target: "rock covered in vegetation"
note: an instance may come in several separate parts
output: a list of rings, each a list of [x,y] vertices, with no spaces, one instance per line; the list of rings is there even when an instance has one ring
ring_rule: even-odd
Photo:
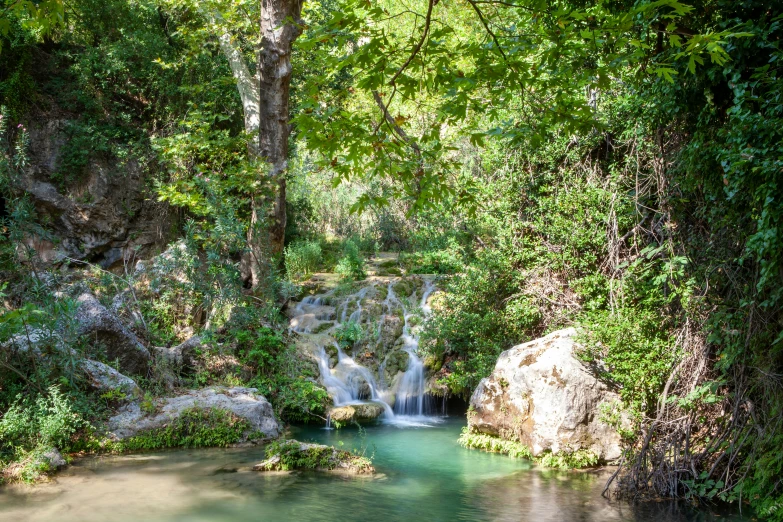
[[[248,421],[251,431],[245,437],[252,435],[256,438],[273,438],[278,436],[280,430],[271,405],[256,389],[239,387],[229,388],[214,387],[198,390],[191,390],[182,395],[161,400],[160,404],[156,405],[134,402],[120,409],[117,414],[108,421],[109,435],[115,440],[124,440],[144,432],[164,427],[183,413],[194,408],[209,409],[222,409]]]
[[[113,360],[119,360],[119,367],[122,372],[139,375],[146,375],[150,361],[150,353],[135,334],[130,330],[111,312],[100,303],[92,294],[86,292],[77,297],[78,308],[76,316],[79,334],[87,337],[90,342],[97,342],[105,348],[108,359]]]
[[[328,414],[331,420],[345,424],[354,422],[365,422],[374,420],[381,416],[384,412],[384,408],[380,404],[370,402],[366,403],[346,405],[337,407],[331,409]]]
[[[535,457],[548,450],[554,453],[586,450],[594,452],[602,461],[613,461],[621,456],[621,439],[616,430],[600,419],[602,405],[610,406],[619,402],[619,396],[598,379],[586,364],[574,356],[576,330],[569,328],[512,348],[501,354],[491,375],[480,382],[469,401],[473,410],[469,415],[469,427],[475,431],[517,440],[530,448]]]
[[[309,470],[335,472],[341,472],[351,474],[373,474],[375,470],[370,460],[361,456],[329,446],[317,444],[304,443],[292,439],[273,443],[267,450],[267,460],[256,465],[252,469],[256,471],[280,471]]]

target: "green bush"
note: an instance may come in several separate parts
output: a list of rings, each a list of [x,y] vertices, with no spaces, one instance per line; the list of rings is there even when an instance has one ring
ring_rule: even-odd
[[[363,333],[361,325],[354,321],[348,321],[337,328],[334,334],[334,337],[343,348],[352,346],[362,339]]]
[[[289,245],[285,249],[284,256],[286,273],[289,280],[294,281],[302,279],[315,271],[319,267],[323,260],[323,255],[321,247],[319,243],[314,241],[299,241]]]
[[[341,276],[343,280],[351,280],[358,281],[363,280],[367,277],[364,268],[364,259],[357,244],[352,240],[347,240],[343,246],[343,257],[338,261],[335,272]]]
[[[58,386],[53,385],[35,399],[18,397],[0,420],[0,471],[15,464],[16,469],[8,475],[11,480],[22,480],[28,482],[36,480],[44,473],[50,471],[46,460],[42,458],[43,454],[55,447],[65,453],[77,449],[80,444],[75,437],[80,430],[89,429],[90,425],[75,409],[70,399],[60,391]]]

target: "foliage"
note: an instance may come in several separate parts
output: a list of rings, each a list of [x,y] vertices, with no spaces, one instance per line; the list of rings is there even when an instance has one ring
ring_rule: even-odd
[[[250,429],[248,421],[237,416],[230,411],[217,408],[206,409],[194,407],[184,411],[167,425],[161,428],[157,428],[118,442],[112,443],[109,447],[115,451],[128,451],[153,450],[180,447],[187,448],[210,447],[226,447],[241,440]]]
[[[578,450],[571,452],[562,451],[557,453],[549,451],[544,453],[537,457],[533,456],[530,448],[519,442],[481,433],[471,431],[468,427],[464,427],[458,440],[459,444],[466,448],[504,454],[514,458],[522,458],[534,461],[541,466],[563,470],[593,467],[598,464],[598,456],[590,450]]]
[[[5,471],[9,479],[19,479],[29,482],[35,481],[43,474],[49,471],[48,462],[43,455],[54,448],[66,452],[78,447],[77,433],[91,428],[90,424],[75,410],[71,399],[62,393],[57,385],[51,385],[46,391],[35,398],[19,396],[5,412],[0,420],[0,472]]]
[[[485,434],[472,432],[466,427],[463,429],[458,441],[463,447],[508,455],[513,458],[523,458],[532,460],[533,456],[531,450],[526,446],[518,442],[504,439]]]
[[[350,321],[340,324],[334,333],[334,337],[343,348],[351,347],[361,340],[363,336],[363,330],[360,324],[354,321]]]
[[[38,396],[34,402],[19,396],[0,420],[0,445],[7,453],[2,458],[18,458],[20,454],[29,452],[40,446],[48,448],[55,447],[65,451],[70,448],[71,438],[78,430],[87,426],[86,422],[73,409],[72,405],[55,384],[48,388],[45,395]]]
[[[598,456],[593,452],[589,450],[579,450],[572,452],[568,452],[562,451],[557,453],[547,452],[538,457],[537,462],[541,465],[548,468],[554,468],[563,470],[584,468],[591,467],[595,467],[598,463]]]
[[[300,241],[288,245],[285,249],[284,254],[286,273],[290,281],[294,281],[302,279],[316,270],[321,265],[323,256],[320,244],[314,241]]]
[[[335,272],[341,276],[343,280],[358,281],[362,280],[366,278],[366,274],[364,270],[364,259],[360,251],[358,246],[354,240],[348,239],[343,246],[343,257],[341,257],[335,268]]]
[[[287,344],[281,335],[268,327],[250,327],[245,321],[238,323],[234,323],[228,333],[229,338],[233,338],[237,344],[236,350],[242,362],[253,370],[247,384],[258,389],[273,405],[278,416],[292,422],[311,422],[324,418],[326,409],[330,405],[331,401],[325,389],[316,382],[317,372],[296,350],[295,346]]]

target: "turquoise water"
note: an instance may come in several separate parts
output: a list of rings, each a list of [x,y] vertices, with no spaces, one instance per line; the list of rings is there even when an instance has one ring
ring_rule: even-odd
[[[352,477],[309,472],[264,474],[244,470],[264,458],[262,447],[221,450],[185,450],[129,456],[81,459],[51,483],[37,486],[15,486],[0,489],[0,520],[19,522],[48,521],[69,522],[113,521],[193,522],[296,521],[448,521],[461,520],[532,521],[671,521],[750,520],[706,506],[697,509],[669,502],[633,506],[617,502],[610,502],[600,496],[608,471],[558,472],[537,469],[525,461],[463,449],[455,443],[465,418],[453,418],[431,427],[372,426],[361,432],[354,430],[293,429],[292,436],[363,451],[373,456],[378,473],[376,477]]]

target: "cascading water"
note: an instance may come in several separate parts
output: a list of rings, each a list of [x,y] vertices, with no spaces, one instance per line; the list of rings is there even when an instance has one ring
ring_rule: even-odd
[[[421,425],[424,416],[439,413],[426,393],[424,364],[417,354],[419,343],[418,336],[410,323],[416,315],[408,310],[411,305],[408,300],[397,296],[393,288],[394,282],[388,282],[386,299],[381,303],[383,313],[379,319],[377,340],[379,344],[384,323],[395,309],[401,309],[404,322],[401,339],[403,344],[400,349],[408,355],[407,368],[396,381],[396,387],[384,381],[386,358],[379,365],[379,384],[370,370],[358,363],[336,343],[328,343],[318,346],[315,352],[322,381],[334,403],[335,407],[360,404],[370,401],[383,406],[383,421],[404,425]],[[307,297],[295,307],[290,329],[294,332],[306,334],[321,330],[322,326],[338,328],[343,324],[362,321],[362,302],[373,287],[368,285],[356,293],[348,296],[336,308],[323,304],[330,302],[331,293]],[[434,283],[429,279],[425,279],[419,307],[425,317],[432,313],[426,301],[435,289]],[[334,368],[330,367],[330,358],[325,347],[332,344],[336,349],[337,360]],[[312,339],[323,342],[322,338],[314,335]],[[332,321],[336,326],[322,325]]]
[[[402,301],[398,300],[404,312],[403,342],[404,340],[403,350],[409,355],[408,367],[401,380],[394,408],[395,414],[421,416],[432,413],[432,409],[426,400],[425,389],[425,374],[423,361],[417,355],[419,344],[418,336],[411,335],[409,322],[412,315],[408,314]],[[426,301],[435,289],[433,282],[426,279],[420,307],[426,318],[431,311]],[[394,295],[391,291],[388,295]]]

